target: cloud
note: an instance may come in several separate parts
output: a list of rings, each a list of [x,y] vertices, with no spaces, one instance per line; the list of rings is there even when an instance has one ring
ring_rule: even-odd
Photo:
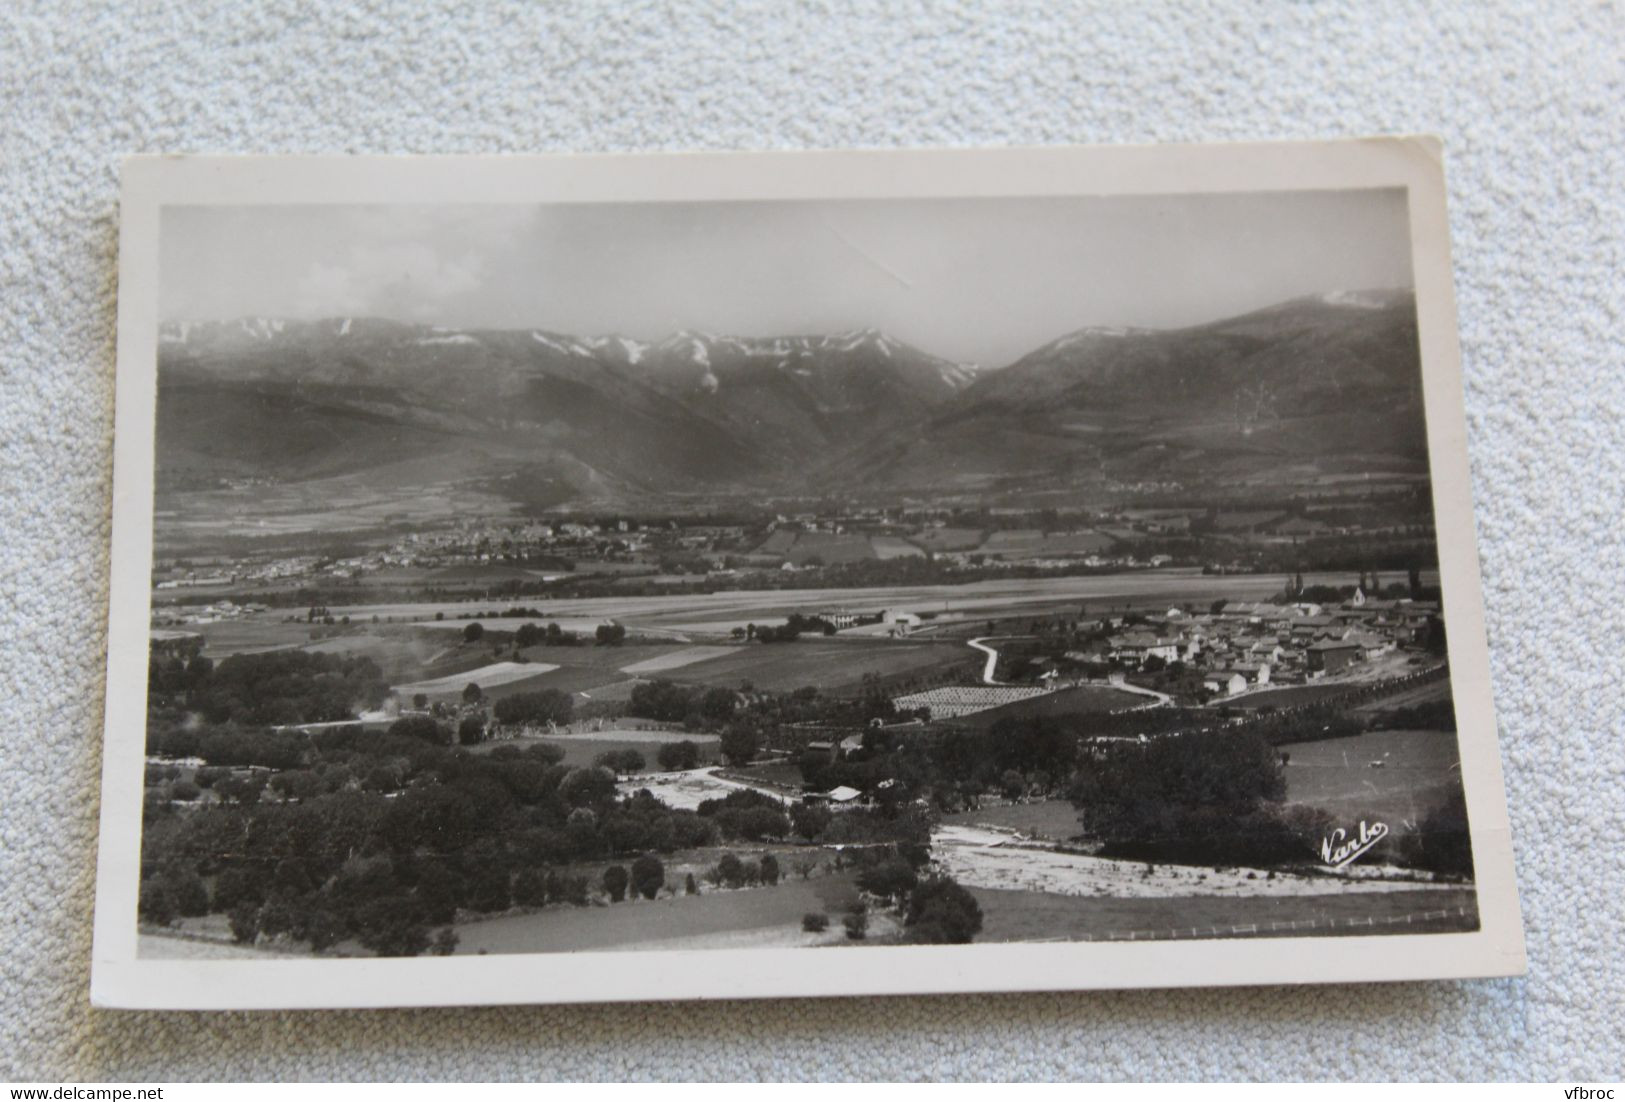
[[[337,262],[312,261],[299,281],[295,295],[298,313],[307,316],[368,315],[433,320],[442,317],[460,300],[478,294],[484,285],[484,261],[472,251],[448,256],[426,242],[400,242],[396,243],[355,245]]]

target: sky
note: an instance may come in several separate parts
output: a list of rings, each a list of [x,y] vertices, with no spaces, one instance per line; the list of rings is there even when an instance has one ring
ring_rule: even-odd
[[[1176,327],[1214,320],[1308,294],[1412,286],[1405,197],[1401,189],[1176,196],[443,206],[194,206],[165,208],[161,227],[160,314],[165,321],[372,316],[458,328],[540,328],[577,335],[613,334],[654,341],[683,329],[744,336],[833,333],[873,326],[939,356],[996,367],[1067,333],[1088,326]]]

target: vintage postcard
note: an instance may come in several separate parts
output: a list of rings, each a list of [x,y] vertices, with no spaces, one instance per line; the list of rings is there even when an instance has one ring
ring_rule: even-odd
[[[484,158],[137,158],[124,166],[112,589],[93,999],[104,1006],[169,1008],[429,1005],[1389,980],[1518,974],[1524,961],[1481,612],[1439,145],[1427,138],[1149,148]]]

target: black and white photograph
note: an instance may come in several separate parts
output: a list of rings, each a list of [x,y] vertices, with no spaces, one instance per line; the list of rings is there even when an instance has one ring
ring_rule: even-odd
[[[392,192],[412,162],[325,163],[285,196],[177,165],[134,165],[151,215],[126,235],[120,363],[118,544],[99,934],[129,964],[334,978],[289,999],[340,1006],[389,998],[346,987],[355,962],[383,959],[455,987],[455,962],[536,980],[513,999],[829,992],[866,973],[870,991],[1092,986],[1496,973],[1520,960],[1452,364],[1429,361],[1423,321],[1454,352],[1443,239],[1419,245],[1416,148],[1395,142],[1342,182],[1305,147],[1275,147],[1247,186],[1245,150],[1214,156],[1215,178],[1077,150],[1029,175],[1012,155],[957,192],[926,157],[659,158],[597,159],[585,176],[620,186],[521,186],[571,176],[567,159],[525,161],[518,185],[480,191],[485,162]],[[246,1006],[257,996],[220,980],[203,999]],[[1314,965],[1354,946],[1382,967]],[[648,952],[701,978],[664,983]],[[442,990],[395,1001],[481,1001]],[[619,987],[596,991],[590,960]]]

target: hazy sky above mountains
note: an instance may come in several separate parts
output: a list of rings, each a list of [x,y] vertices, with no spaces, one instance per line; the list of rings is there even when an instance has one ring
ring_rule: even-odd
[[[1200,196],[518,206],[290,206],[166,208],[161,229],[160,313],[164,320],[378,316],[458,328],[543,328],[573,334],[615,334],[654,341],[683,328],[750,336],[835,332],[873,326],[946,358],[1000,366],[1070,331],[1089,326],[1177,327],[1225,317],[1307,294],[1412,285],[1404,193],[1386,190]]]

